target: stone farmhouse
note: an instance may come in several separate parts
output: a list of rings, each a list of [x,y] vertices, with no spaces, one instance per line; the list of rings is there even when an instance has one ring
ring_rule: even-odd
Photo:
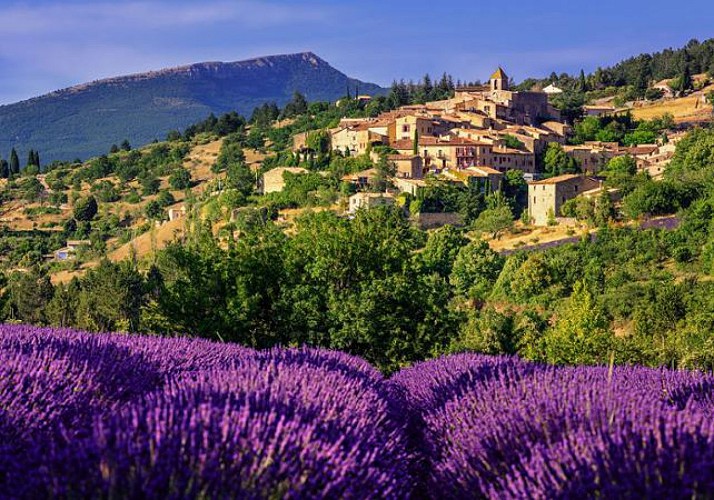
[[[274,192],[279,192],[284,189],[285,185],[284,173],[287,172],[294,174],[303,174],[309,172],[305,169],[300,167],[279,167],[268,171],[263,174],[260,184],[260,189],[263,195]]]
[[[601,187],[601,181],[590,177],[571,174],[567,174],[547,179],[528,183],[528,212],[532,223],[538,226],[546,226],[550,219],[559,216],[562,205],[567,201],[585,192]]]
[[[395,204],[394,196],[390,193],[360,192],[349,197],[348,213],[353,214],[361,209],[369,209],[381,206],[390,206]]]

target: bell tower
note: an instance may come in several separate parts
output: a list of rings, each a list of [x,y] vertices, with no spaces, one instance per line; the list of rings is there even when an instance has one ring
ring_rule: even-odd
[[[505,91],[509,90],[509,79],[504,70],[499,66],[497,70],[491,75],[490,80],[490,88],[492,91],[501,90]]]

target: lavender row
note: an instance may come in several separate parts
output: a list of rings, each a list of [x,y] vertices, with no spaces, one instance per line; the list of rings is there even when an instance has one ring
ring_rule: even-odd
[[[712,401],[713,378],[707,374],[622,367],[561,368],[527,364],[515,359],[461,355],[420,364],[399,373],[392,379],[417,415],[412,420],[412,435],[420,437],[424,456],[422,486],[433,498],[457,498],[479,496],[490,498],[570,498],[576,496],[614,498],[688,498],[711,497],[714,493],[714,417]]]

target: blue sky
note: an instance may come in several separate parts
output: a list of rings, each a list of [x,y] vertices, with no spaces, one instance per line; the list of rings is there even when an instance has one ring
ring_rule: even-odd
[[[445,71],[462,80],[486,79],[498,63],[516,80],[558,72],[590,71],[601,65],[608,65],[635,54],[682,46],[691,38],[705,39],[714,36],[714,5],[711,0],[690,0],[681,3],[659,0],[540,1],[524,0],[499,1],[463,0],[438,1],[404,0],[301,1],[269,0],[130,0],[126,1],[82,0],[0,0],[0,104],[10,103],[61,88],[101,78],[203,61],[231,61],[266,55],[311,50],[352,77],[387,85],[394,79],[417,79],[428,72],[435,76]]]

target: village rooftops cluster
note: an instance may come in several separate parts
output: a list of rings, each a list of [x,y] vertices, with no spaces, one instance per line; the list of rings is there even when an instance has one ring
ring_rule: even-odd
[[[642,145],[626,148],[615,143],[589,142],[579,145],[567,145],[567,137],[572,134],[572,128],[561,120],[560,112],[550,104],[549,97],[563,91],[553,84],[540,91],[511,91],[509,76],[500,66],[491,76],[487,85],[457,88],[452,98],[423,104],[404,106],[371,118],[345,118],[334,128],[329,130],[332,149],[350,156],[369,154],[375,146],[387,146],[397,152],[386,157],[395,167],[393,183],[399,191],[414,194],[424,186],[422,179],[430,175],[445,181],[477,185],[484,193],[501,189],[503,175],[510,170],[520,170],[538,194],[529,197],[529,209],[536,224],[545,224],[546,214],[558,215],[560,206],[567,200],[585,191],[596,189],[601,185],[593,178],[613,158],[629,154],[635,159],[639,170],[648,172],[654,178],[659,177],[674,153],[674,144]],[[561,144],[566,154],[576,160],[585,176],[562,176],[539,182],[535,156],[544,154],[550,143]],[[282,172],[296,169],[276,170],[264,177],[265,192],[282,189]],[[367,171],[344,177],[359,190],[367,187],[376,170]],[[294,135],[294,152],[308,153],[308,133]],[[610,106],[592,106],[585,111],[589,115],[601,115],[614,111]],[[363,201],[354,201],[360,206],[372,206],[376,201]],[[376,162],[379,158],[372,152],[372,159]]]

